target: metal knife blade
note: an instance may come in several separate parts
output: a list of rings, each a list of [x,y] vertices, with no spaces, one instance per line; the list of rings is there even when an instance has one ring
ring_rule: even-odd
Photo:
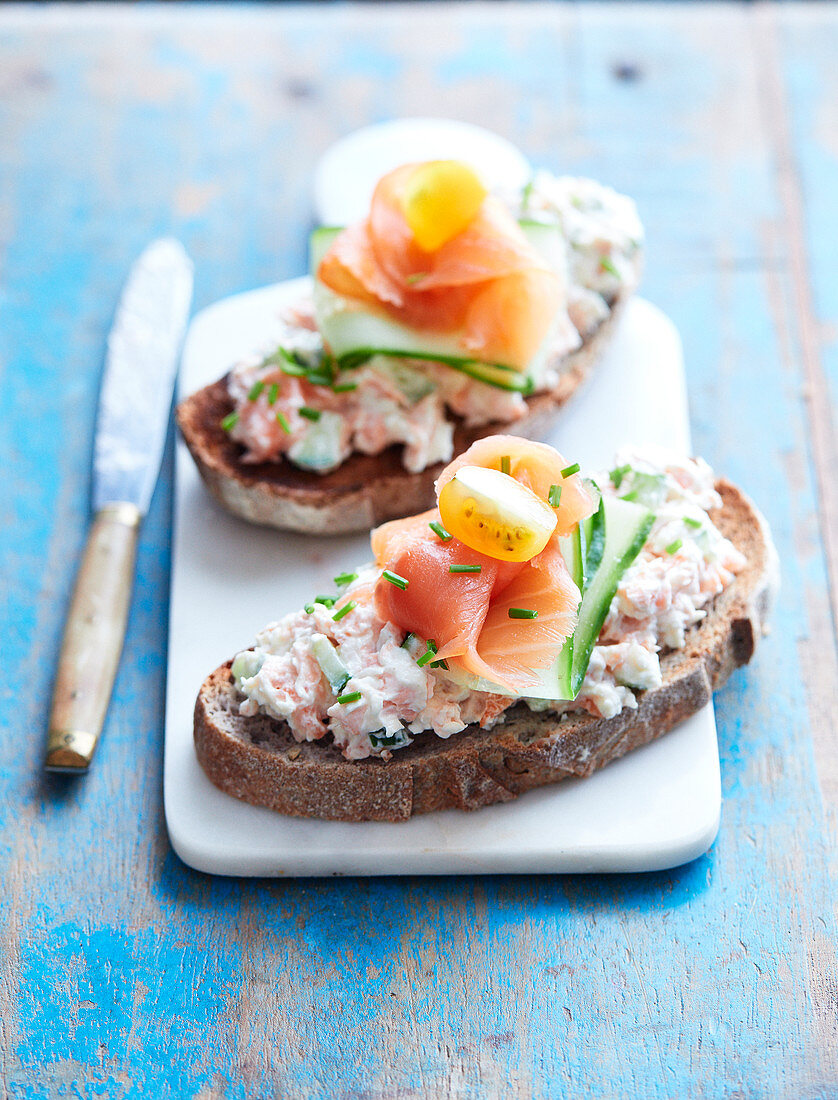
[[[165,237],[150,244],[133,265],[122,294],[108,342],[108,350],[100,398],[94,457],[93,506],[95,513],[108,503],[127,502],[135,505],[142,515],[146,515],[162,458],[180,346],[191,304],[193,265],[179,241]]]
[[[176,240],[162,239],[151,244],[134,264],[122,293],[110,337],[100,399],[94,455],[93,503],[95,515],[76,580],[60,653],[49,722],[46,767],[49,771],[80,773],[87,770],[102,729],[122,649],[133,584],[136,549],[140,520],[147,512],[162,457],[180,347],[189,311],[192,291],[192,263]]]

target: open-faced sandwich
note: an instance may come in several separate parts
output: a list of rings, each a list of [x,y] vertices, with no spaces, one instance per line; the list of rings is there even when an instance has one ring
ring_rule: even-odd
[[[658,737],[705,704],[734,668],[749,661],[763,628],[776,572],[775,555],[765,521],[741,491],[714,476],[704,461],[651,454],[620,454],[611,470],[587,479],[551,447],[507,435],[483,439],[445,468],[437,481],[438,508],[384,525],[372,532],[373,564],[335,578],[336,590],[263,629],[253,646],[207,677],[196,701],[194,731],[198,759],[212,782],[233,796],[289,814],[343,820],[406,820],[410,815],[445,808],[475,809],[572,776],[585,776],[627,752]]]
[[[622,305],[638,283],[643,233],[632,201],[593,181],[538,173],[523,192],[505,200],[488,194],[472,168],[453,160],[404,165],[379,180],[367,219],[348,227],[316,229],[311,240],[312,290],[279,319],[278,340],[260,354],[233,365],[227,376],[187,398],[177,409],[178,424],[206,484],[225,508],[256,523],[314,533],[357,531],[431,506],[434,483],[444,465],[478,438],[503,430],[530,437],[544,434],[558,408],[570,397],[599,355]]]

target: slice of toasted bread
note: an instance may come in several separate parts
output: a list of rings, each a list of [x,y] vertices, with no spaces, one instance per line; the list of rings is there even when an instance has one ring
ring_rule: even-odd
[[[522,702],[510,709],[504,722],[487,731],[473,725],[445,741],[426,731],[410,747],[396,751],[389,763],[377,758],[348,762],[332,745],[321,742],[296,743],[287,725],[265,716],[241,717],[229,663],[214,671],[202,685],[195,707],[194,734],[198,760],[214,784],[235,797],[291,815],[350,821],[402,821],[414,814],[449,808],[471,810],[517,797],[522,792],[572,776],[587,776],[611,761],[656,738],[705,705],[736,667],[748,662],[763,631],[777,577],[777,559],[766,523],[744,494],[725,480],[717,483],[724,507],[710,514],[717,527],[746,555],[748,565],[712,604],[705,619],[688,631],[686,647],[661,655],[662,687],[638,693],[638,705],[607,721],[576,712],[562,717],[548,712],[534,713]]]
[[[323,475],[304,471],[286,459],[247,465],[239,459],[243,449],[221,428],[221,421],[234,407],[223,378],[182,400],[176,411],[178,425],[206,486],[223,507],[237,516],[260,525],[315,534],[338,534],[366,530],[387,520],[424,511],[435,503],[433,485],[445,464],[435,464],[418,473],[409,473],[402,464],[402,446],[394,445],[377,455],[354,454],[335,470]],[[463,452],[478,438],[504,432],[536,439],[546,435],[559,409],[569,400],[590,372],[610,338],[622,308],[622,300],[616,300],[609,315],[579,349],[562,359],[560,382],[554,390],[527,398],[527,417],[511,424],[497,421],[470,428],[459,422],[454,431],[454,455]]]

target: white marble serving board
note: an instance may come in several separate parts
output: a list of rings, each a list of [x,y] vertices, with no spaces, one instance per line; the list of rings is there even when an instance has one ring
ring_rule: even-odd
[[[297,536],[251,526],[224,513],[206,493],[184,444],[177,444],[165,760],[165,811],[172,847],[187,864],[213,874],[267,876],[644,871],[674,866],[694,858],[710,847],[718,828],[721,794],[714,716],[710,705],[662,739],[627,756],[585,780],[572,780],[475,813],[449,811],[420,816],[402,824],[348,824],[294,819],[237,801],[212,786],[197,763],[192,746],[192,709],[201,681],[212,669],[252,642],[255,632],[268,621],[299,607],[314,592],[329,589],[334,574],[370,559],[367,535],[334,538]],[[567,458],[590,468],[609,466],[616,447],[643,441],[690,451],[681,345],[673,324],[648,301],[630,303],[608,352],[585,388],[564,411],[550,439]],[[300,292],[304,279],[224,299],[194,317],[185,347],[179,390],[185,395],[222,375],[236,358],[268,342],[281,304]]]

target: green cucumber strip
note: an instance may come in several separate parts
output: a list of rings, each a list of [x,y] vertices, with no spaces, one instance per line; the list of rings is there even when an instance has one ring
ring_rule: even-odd
[[[500,364],[493,364],[436,353],[430,352],[423,349],[364,347],[336,356],[339,367],[344,370],[355,368],[377,355],[428,361],[442,363],[475,379],[504,390],[521,393],[527,395],[533,391],[533,382],[528,376]]]
[[[605,506],[602,498],[597,511],[585,521],[584,581],[582,588],[586,588],[600,567],[605,549]]]
[[[350,679],[350,674],[331,641],[324,634],[314,633],[311,639],[311,651],[321,668],[335,694],[339,694]]]
[[[582,524],[580,522],[570,535],[559,537],[559,547],[569,572],[581,595],[584,589],[585,571],[584,549]],[[559,692],[559,698],[570,698],[573,661],[574,637],[572,633],[566,640],[559,655],[555,671],[557,688]]]
[[[599,567],[587,583],[579,610],[579,619],[574,636],[572,668],[570,679],[571,699],[575,698],[580,689],[589,665],[592,650],[595,645],[622,576],[635,559],[645,543],[655,518],[654,513],[639,505],[612,497],[603,497],[601,506],[604,519],[604,546]]]
[[[310,234],[309,241],[310,273],[314,276],[323,257],[335,239],[342,231],[342,227],[318,227]]]

